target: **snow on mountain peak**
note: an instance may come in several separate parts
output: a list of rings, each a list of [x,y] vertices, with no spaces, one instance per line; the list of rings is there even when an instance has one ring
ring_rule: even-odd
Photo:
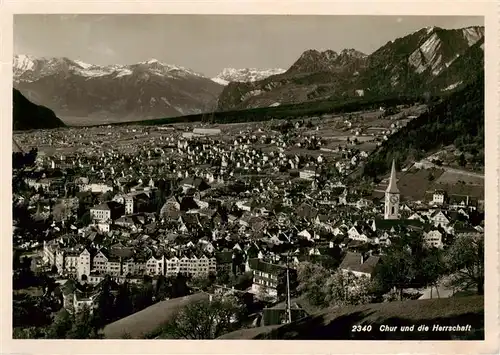
[[[13,66],[14,70],[22,70],[26,71],[30,70],[34,70],[35,66],[36,66],[34,57],[29,55],[19,54],[21,55],[15,55],[13,59]]]
[[[92,67],[94,65],[90,64],[89,64],[79,60],[74,60],[74,63],[78,64],[78,65],[84,69],[87,69]]]
[[[269,69],[245,68],[241,69],[229,68],[225,68],[215,77],[211,80],[222,85],[226,85],[230,82],[252,82],[265,79],[270,76],[284,73],[287,70],[279,68]]]
[[[15,55],[13,59],[13,64],[14,80],[19,81],[33,81],[45,76],[54,74],[58,72],[70,72],[77,75],[88,78],[112,75],[116,77],[122,77],[131,75],[135,72],[132,70],[135,65],[123,65],[119,64],[105,65],[99,65],[91,64],[78,60],[72,60],[63,57],[39,58],[27,55]],[[137,64],[146,66],[145,70],[155,75],[182,76],[190,75],[203,77],[203,75],[182,67],[163,63],[156,59],[151,59]]]
[[[157,59],[153,58],[152,58],[148,59],[149,60],[139,62],[138,64],[150,65],[154,64],[158,64],[163,65],[163,63]]]

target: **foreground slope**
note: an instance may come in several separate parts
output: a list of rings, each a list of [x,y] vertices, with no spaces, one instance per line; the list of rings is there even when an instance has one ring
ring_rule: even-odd
[[[208,295],[204,293],[197,293],[188,296],[176,298],[159,302],[138,312],[105,326],[103,332],[105,339],[119,339],[128,336],[133,339],[143,338],[152,333],[158,329],[172,318],[178,310],[191,303],[208,299]]]
[[[64,127],[65,125],[54,113],[54,112],[46,107],[32,103],[17,90],[13,88],[13,130],[47,129],[53,128]]]
[[[337,309],[329,309],[285,325],[279,326],[264,327],[242,330],[224,335],[219,339],[284,339],[307,340],[378,340],[382,339],[393,340],[480,340],[484,339],[484,296],[479,296],[405,301],[354,306]],[[470,330],[453,332],[447,331],[431,331],[434,325],[444,326],[471,325]],[[371,325],[372,331],[356,332],[352,331],[353,325]],[[380,325],[398,327],[397,331],[384,332],[380,331]],[[400,331],[399,326],[410,326],[415,325],[415,330],[408,332]],[[417,331],[420,324],[429,326],[429,331]]]

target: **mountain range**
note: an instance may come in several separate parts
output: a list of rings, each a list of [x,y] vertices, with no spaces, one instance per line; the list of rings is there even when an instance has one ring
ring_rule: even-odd
[[[369,55],[353,49],[345,49],[339,52],[307,50],[287,69],[224,69],[216,77],[210,78],[183,67],[167,64],[154,59],[130,65],[95,65],[65,58],[40,58],[24,55],[15,55],[13,63],[14,87],[36,104],[43,105],[55,111],[58,117],[71,124],[76,119],[89,120],[88,124],[128,121],[195,114],[216,110],[221,111],[236,110],[329,100],[340,100],[346,98],[434,94],[440,94],[459,89],[468,84],[484,63],[484,27],[477,26],[459,29],[425,28],[387,43]]]
[[[166,64],[154,59],[130,65],[117,65],[99,66],[65,58],[38,58],[17,54],[14,58],[13,67],[14,87],[20,90],[33,102],[44,105],[54,110],[63,119],[69,121],[73,118],[83,117],[97,119],[103,121],[122,121],[171,116],[179,116],[204,112],[213,110],[217,98],[222,90],[223,86],[193,71],[182,67]]]
[[[257,81],[242,83],[231,82],[225,87],[218,100],[218,110],[244,109],[320,100],[338,99],[361,96],[418,95],[425,93],[435,94],[463,87],[484,63],[484,27],[477,26],[458,29],[444,29],[436,27],[428,27],[389,42],[368,56],[354,49],[346,49],[338,53],[331,50],[321,51],[311,50],[305,51],[286,72]]]

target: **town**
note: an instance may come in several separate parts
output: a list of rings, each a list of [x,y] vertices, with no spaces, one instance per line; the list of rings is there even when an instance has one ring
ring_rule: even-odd
[[[104,126],[15,132],[13,139],[13,200],[14,298],[14,327],[26,323],[25,317],[32,317],[32,327],[22,329],[17,337],[45,337],[168,338],[211,339],[243,329],[258,329],[290,322],[327,307],[422,299],[456,297],[462,294],[483,294],[484,270],[472,269],[467,278],[457,276],[457,271],[467,266],[455,254],[481,261],[484,240],[484,175],[464,171],[463,179],[474,175],[467,193],[457,192],[435,179],[427,182],[421,200],[404,194],[407,189],[418,189],[417,184],[404,187],[406,178],[439,168],[419,165],[403,166],[393,159],[389,175],[375,184],[354,177],[373,150],[425,110],[425,105],[408,105],[395,108],[300,119],[236,124],[193,124]],[[229,319],[201,334],[193,334],[177,315],[168,315],[165,309],[187,309],[197,302],[218,313],[228,311]],[[95,332],[86,333],[67,320],[70,316],[82,313],[99,314]],[[203,322],[201,313],[192,310],[190,322]],[[143,323],[140,317],[159,318]],[[447,169],[444,174],[457,173],[458,169]]]

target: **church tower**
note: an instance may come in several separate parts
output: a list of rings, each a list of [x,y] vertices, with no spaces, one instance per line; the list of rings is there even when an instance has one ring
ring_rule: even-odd
[[[396,174],[395,163],[393,159],[390,178],[388,186],[385,193],[385,206],[384,219],[391,220],[398,219],[399,211],[400,192],[397,186]]]

